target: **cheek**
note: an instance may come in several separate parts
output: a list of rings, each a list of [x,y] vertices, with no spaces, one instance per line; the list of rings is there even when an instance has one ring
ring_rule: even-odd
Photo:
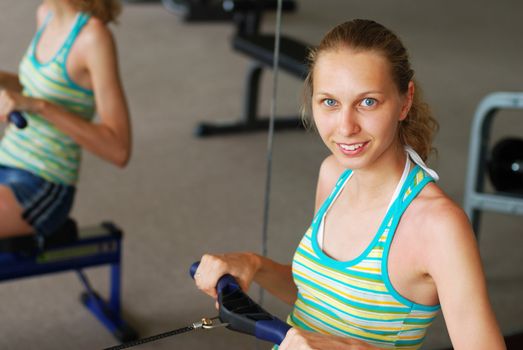
[[[387,140],[389,141],[393,140],[397,137],[399,124],[399,121],[395,119],[391,119],[388,123],[383,124],[380,126],[376,125],[376,128],[379,128],[379,132],[382,136],[382,138]]]
[[[333,130],[330,126],[328,121],[320,115],[316,114],[314,114],[313,121],[317,132],[324,143],[328,143],[327,142],[330,136],[333,132]]]
[[[331,126],[332,122],[328,117],[328,116],[323,113],[319,110],[313,110],[313,121],[315,125],[316,128],[320,134],[323,134],[327,132],[332,128]]]

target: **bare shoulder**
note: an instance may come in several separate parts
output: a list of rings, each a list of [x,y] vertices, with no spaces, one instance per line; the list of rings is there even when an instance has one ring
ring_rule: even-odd
[[[40,27],[43,23],[46,17],[48,16],[49,12],[50,11],[48,6],[44,3],[42,3],[42,4],[38,6],[36,13],[36,19],[38,27]]]
[[[82,30],[78,38],[78,41],[82,47],[86,50],[86,53],[100,52],[102,50],[112,49],[114,45],[114,40],[113,35],[111,31],[108,26],[99,19],[95,17],[91,17],[85,26]]]
[[[425,228],[419,234],[423,235],[425,243],[446,245],[449,241],[454,242],[465,240],[468,241],[473,237],[472,229],[468,218],[462,208],[447,195],[435,183],[429,183],[425,187],[411,204],[406,212],[406,218],[409,222],[409,227]]]
[[[116,56],[116,47],[112,32],[106,24],[96,17],[91,17],[79,35],[77,41],[77,45],[79,56],[86,60],[86,64],[91,68],[95,65],[98,65],[102,62],[108,63],[108,66],[112,66]]]
[[[330,193],[335,185],[340,176],[346,169],[342,167],[332,154],[322,161],[319,173],[317,186],[316,197],[316,207],[317,209]]]

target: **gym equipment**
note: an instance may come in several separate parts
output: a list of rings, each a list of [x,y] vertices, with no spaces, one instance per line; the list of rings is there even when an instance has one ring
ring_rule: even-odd
[[[164,7],[170,12],[180,17],[183,21],[190,22],[219,21],[230,21],[233,19],[234,15],[230,7],[231,5],[229,1],[217,0],[162,0]],[[276,7],[277,0],[249,0],[245,3],[249,3],[262,6],[263,8],[272,9]],[[295,8],[294,0],[285,0],[284,6],[286,11],[293,11]]]
[[[481,101],[475,113],[471,131],[464,203],[464,208],[472,224],[475,234],[479,236],[479,229],[481,212],[485,210],[516,215],[523,215],[523,196],[513,193],[498,192],[494,193],[485,193],[485,175],[487,168],[487,164],[490,136],[490,130],[494,116],[502,109],[523,110],[523,93],[496,92],[488,95]],[[495,177],[493,184],[498,188],[503,187],[504,179]],[[491,162],[492,171],[498,171],[501,167]],[[498,154],[493,156],[493,160],[504,158]],[[516,155],[521,153],[521,149],[515,151]],[[501,145],[504,149],[507,145]],[[512,160],[517,158],[508,157]],[[513,186],[509,181],[508,185]]]
[[[19,236],[0,239],[0,281],[8,280],[65,271],[75,270],[85,290],[80,296],[81,301],[116,338],[122,342],[136,339],[139,335],[122,319],[121,306],[121,250],[123,233],[117,226],[110,222],[104,222],[99,225],[85,227],[78,229],[74,219],[70,219],[58,230],[47,237],[36,235]],[[109,300],[105,300],[94,290],[82,269],[102,265],[110,266],[110,287]]]
[[[200,322],[195,322],[188,326],[171,331],[108,348],[104,350],[119,350],[132,347],[164,338],[200,329],[212,329],[221,327],[225,327],[231,330],[246,334],[253,335],[258,339],[268,341],[274,344],[280,345],[291,326],[277,318],[261,308],[261,307],[242,291],[239,285],[233,276],[227,274],[221,277],[218,282],[216,287],[218,295],[219,316],[212,318],[202,318]],[[190,268],[189,273],[193,279],[200,262],[195,262]]]
[[[523,139],[515,138],[506,138],[497,143],[492,149],[487,165],[490,179],[494,187],[497,191],[517,194],[523,194]]]
[[[26,127],[27,125],[27,121],[23,115],[20,112],[16,111],[12,111],[8,116],[8,120],[9,122],[14,124],[15,125],[20,129],[22,129]]]
[[[516,215],[523,215],[523,178],[520,167],[523,157],[523,140],[512,138],[503,140],[494,146],[489,157],[489,151],[490,131],[493,119],[500,110],[523,110],[523,93],[497,92],[488,95],[481,101],[475,113],[471,132],[464,201],[464,209],[471,221],[474,232],[478,237],[481,216],[481,212],[485,210]],[[523,331],[503,336],[508,350],[523,349]],[[485,186],[485,174],[487,170],[496,193],[486,193]]]
[[[195,136],[202,137],[223,134],[237,133],[267,130],[269,123],[269,119],[265,117],[259,118],[257,114],[260,78],[264,68],[273,68],[275,34],[260,34],[260,24],[263,12],[269,9],[273,9],[274,3],[269,1],[237,0],[226,0],[223,7],[233,12],[236,25],[236,32],[232,40],[233,49],[249,57],[252,62],[245,81],[245,91],[242,114],[239,120],[228,124],[200,123],[195,130]],[[279,68],[296,77],[303,80],[309,71],[306,62],[309,45],[302,42],[286,36],[280,36]],[[274,123],[275,129],[298,129],[302,128],[301,118],[297,115],[289,118],[275,118]],[[283,1],[281,8],[291,12],[295,7],[294,2]]]
[[[222,322],[227,324],[226,328],[235,331],[255,336],[256,338],[274,343],[280,345],[291,326],[264,310],[246,294],[242,291],[239,285],[233,276],[227,274],[221,277],[218,282],[216,287],[218,295],[219,311],[219,318]],[[200,262],[196,262],[190,267],[190,274],[193,279]]]
[[[188,22],[207,21],[232,21],[232,14],[224,10],[222,6],[222,1],[210,0],[162,0],[163,5],[168,11],[173,13],[179,17],[184,21]]]

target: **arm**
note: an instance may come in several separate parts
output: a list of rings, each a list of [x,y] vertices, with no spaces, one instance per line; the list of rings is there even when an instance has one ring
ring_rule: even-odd
[[[275,296],[284,302],[293,305],[297,297],[297,288],[292,278],[292,269],[290,265],[283,265],[261,256],[253,253],[230,253],[232,254],[215,255],[207,254],[202,257],[199,267],[195,275],[195,281],[198,288],[214,298],[217,298],[215,287],[219,278],[225,274],[230,274],[235,277],[241,287],[244,291],[248,291],[250,284],[254,281]],[[334,157],[330,156],[323,161],[320,171],[316,194],[315,211],[317,210],[333,186],[339,174],[342,170],[338,169],[337,162]]]
[[[429,261],[428,272],[435,282],[446,325],[453,345],[456,350],[466,349],[487,350],[505,349],[505,344],[489,301],[484,274],[476,240],[467,218],[461,209],[452,204],[434,209],[435,214],[432,218],[434,232],[430,235],[432,247]]]
[[[36,112],[40,114],[54,124],[62,131],[69,135],[81,146],[102,158],[122,167],[126,165],[130,157],[131,141],[131,134],[128,108],[121,83],[118,70],[116,47],[112,36],[108,29],[101,22],[93,20],[93,26],[84,39],[85,64],[90,75],[95,96],[95,100],[100,121],[98,124],[88,122],[66,111],[60,107],[45,101],[39,105]]]
[[[4,91],[3,104],[0,108],[0,115],[6,116],[12,110],[17,109],[39,114],[69,136],[84,148],[104,159],[122,167],[126,165],[130,156],[131,146],[131,135],[128,109],[118,71],[116,48],[112,36],[107,27],[97,20],[92,19],[81,42],[79,38],[77,43],[83,54],[85,68],[89,75],[94,92],[97,112],[100,117],[100,123],[91,123],[57,105],[45,100],[26,97],[12,91]]]
[[[17,92],[21,92],[23,88],[19,80],[18,75],[12,73],[0,71],[0,90],[7,89],[7,90],[11,90]]]
[[[217,297],[215,286],[220,277],[226,274],[232,275],[238,282],[243,291],[248,291],[250,284],[254,281],[274,295],[286,303],[292,304],[296,298],[297,290],[292,278],[291,266],[280,264],[254,253],[247,252],[245,253],[231,253],[219,255],[205,254],[202,258],[195,275],[195,281],[198,288],[206,293],[216,299]]]
[[[195,275],[195,280],[197,287],[209,295],[216,299],[217,297],[215,287],[219,278],[225,274],[231,274],[236,279],[243,290],[247,291],[253,281],[284,302],[293,305],[297,297],[297,288],[292,278],[292,269],[290,265],[283,265],[266,258],[253,253],[230,253],[232,254],[216,255],[207,254],[202,257],[198,270]],[[315,212],[331,191],[340,174],[343,170],[333,156],[329,156],[323,162],[320,169],[319,179],[317,184]]]

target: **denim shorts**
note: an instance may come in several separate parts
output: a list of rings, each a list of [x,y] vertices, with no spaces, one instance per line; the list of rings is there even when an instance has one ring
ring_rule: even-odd
[[[51,234],[64,224],[72,208],[75,192],[75,187],[73,186],[50,182],[28,171],[21,169],[0,165],[0,185],[4,185],[10,188],[13,192],[17,200],[23,209],[23,219],[32,226],[37,234],[47,236]]]

